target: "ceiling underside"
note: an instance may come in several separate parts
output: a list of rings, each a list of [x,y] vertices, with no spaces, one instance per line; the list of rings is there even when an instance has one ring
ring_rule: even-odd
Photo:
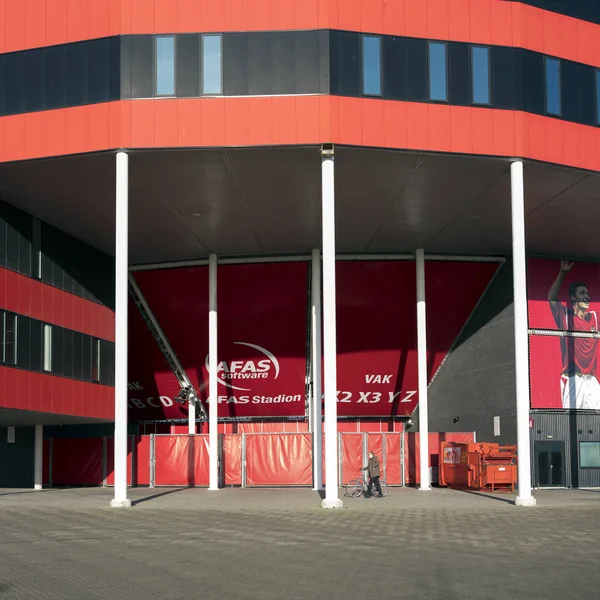
[[[24,426],[42,425],[46,426],[57,425],[94,424],[113,422],[111,421],[87,418],[61,414],[45,413],[22,410],[0,408],[0,426],[15,426],[19,427]]]
[[[130,263],[137,264],[206,258],[209,252],[225,256],[305,253],[320,245],[320,156],[314,147],[207,150],[171,150],[131,151],[130,156]],[[494,255],[511,254],[509,160],[457,155],[422,154],[360,148],[337,147],[336,152],[336,244],[339,253],[404,253],[423,246],[430,253]],[[0,198],[110,254],[114,254],[114,152],[0,165]],[[600,174],[530,162],[525,164],[525,196],[527,251],[531,254],[600,259],[600,239],[595,233],[600,224]]]

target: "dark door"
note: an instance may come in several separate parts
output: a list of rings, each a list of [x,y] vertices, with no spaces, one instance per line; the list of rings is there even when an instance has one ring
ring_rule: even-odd
[[[565,487],[564,461],[564,442],[546,441],[534,441],[535,480],[538,487]]]

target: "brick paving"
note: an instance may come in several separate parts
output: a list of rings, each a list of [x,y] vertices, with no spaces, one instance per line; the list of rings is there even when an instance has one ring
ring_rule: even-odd
[[[480,494],[437,489],[427,493],[412,489],[392,489],[386,499],[344,498],[345,510],[323,511],[316,493],[305,489],[227,489],[215,492],[199,489],[133,489],[130,496],[136,505],[130,509],[109,509],[108,504],[112,494],[110,489],[93,488],[69,490],[0,490],[0,600],[184,599],[325,599],[352,598],[453,600],[524,599],[598,600],[600,592],[600,490],[537,490],[538,506],[532,509],[512,507],[509,496]]]

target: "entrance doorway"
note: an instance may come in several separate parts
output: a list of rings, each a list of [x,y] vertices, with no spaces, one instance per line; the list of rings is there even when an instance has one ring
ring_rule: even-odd
[[[535,482],[537,487],[565,487],[564,453],[564,442],[558,441],[534,441]]]

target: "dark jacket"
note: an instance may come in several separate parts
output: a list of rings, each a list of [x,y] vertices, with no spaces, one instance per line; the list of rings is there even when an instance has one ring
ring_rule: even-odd
[[[380,477],[380,464],[378,459],[375,455],[373,458],[369,458],[368,465],[368,473],[369,477]]]

